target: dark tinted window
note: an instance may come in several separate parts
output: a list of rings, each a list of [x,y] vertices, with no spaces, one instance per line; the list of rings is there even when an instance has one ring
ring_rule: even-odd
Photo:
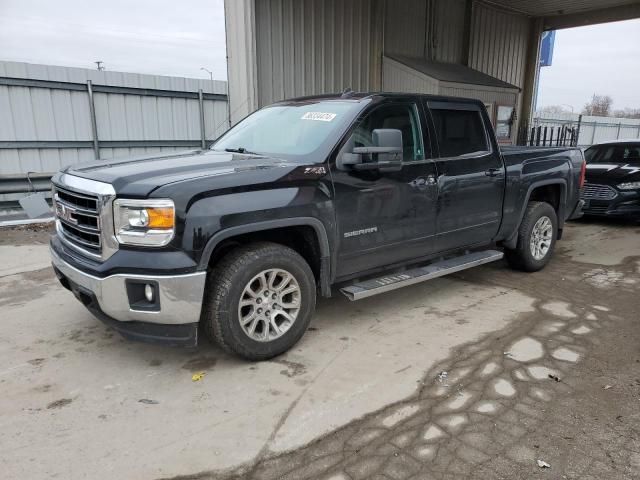
[[[475,110],[460,110],[432,109],[432,114],[435,125],[438,143],[441,157],[449,157],[475,153],[485,152],[489,150],[486,136],[480,112]]]
[[[640,144],[612,144],[608,145],[604,145],[591,147],[585,151],[585,158],[588,163],[594,163],[629,164],[640,165]]]

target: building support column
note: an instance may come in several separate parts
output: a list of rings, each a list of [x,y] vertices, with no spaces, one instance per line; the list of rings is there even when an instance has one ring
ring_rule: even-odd
[[[527,59],[525,69],[525,77],[524,86],[521,98],[522,103],[520,117],[518,124],[521,126],[525,125],[528,128],[531,124],[534,111],[534,101],[538,87],[541,44],[541,38],[543,30],[543,18],[535,18],[530,21],[530,29],[527,54]]]
[[[225,16],[228,89],[229,115],[230,126],[232,126],[257,109],[259,104],[257,84],[256,31],[255,6],[255,0],[224,0]]]

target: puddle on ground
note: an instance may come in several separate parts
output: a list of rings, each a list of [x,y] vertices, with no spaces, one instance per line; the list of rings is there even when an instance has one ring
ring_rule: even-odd
[[[433,440],[442,437],[444,434],[445,436],[444,431],[437,426],[436,425],[432,425],[428,427],[423,436],[423,439],[427,441]]]
[[[543,304],[541,308],[546,311],[554,315],[561,317],[568,318],[573,318],[577,315],[571,311],[568,303],[560,301],[555,301]]]
[[[436,452],[436,448],[432,446],[420,446],[422,447],[418,447],[415,451],[415,454],[420,458],[424,460],[428,460],[433,458],[434,457]]]
[[[482,402],[477,405],[475,410],[480,413],[494,413],[497,409],[497,407],[495,403],[487,401],[483,402]]]
[[[455,430],[467,422],[467,418],[466,415],[461,414],[457,415],[452,415],[441,418],[438,422],[440,425],[446,428],[451,431],[451,430]]]
[[[497,371],[499,367],[497,363],[493,362],[488,362],[484,367],[480,373],[481,376],[487,376],[491,375]]]
[[[502,379],[497,379],[494,383],[493,387],[496,393],[502,396],[511,397],[515,395],[516,391],[512,384],[508,380]]]
[[[561,347],[552,352],[551,356],[558,360],[570,362],[574,363],[577,362],[580,356],[578,353],[570,349],[563,347]]]
[[[582,325],[570,331],[574,334],[581,335],[587,334],[593,330],[591,328],[584,325]]]
[[[544,366],[534,365],[527,368],[527,370],[530,376],[535,379],[538,380],[548,379],[550,374],[556,376],[556,372]]]
[[[461,392],[447,404],[447,408],[451,410],[457,410],[465,406],[472,397],[471,393],[465,392]]]
[[[542,358],[544,354],[544,349],[540,341],[527,337],[514,343],[509,349],[509,357],[519,362],[528,362]]]

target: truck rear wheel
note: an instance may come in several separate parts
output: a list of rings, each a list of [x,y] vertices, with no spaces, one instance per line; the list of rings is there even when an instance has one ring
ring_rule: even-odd
[[[278,244],[264,242],[243,246],[231,252],[210,272],[205,293],[206,298],[202,316],[202,327],[206,335],[227,351],[250,360],[265,360],[276,356],[292,348],[305,333],[315,309],[316,295],[315,278],[308,264],[296,251]]]
[[[533,201],[528,204],[518,232],[518,239],[516,249],[505,249],[505,256],[510,266],[515,269],[530,272],[541,270],[549,261],[554,249],[557,236],[557,216],[554,209],[549,203]]]

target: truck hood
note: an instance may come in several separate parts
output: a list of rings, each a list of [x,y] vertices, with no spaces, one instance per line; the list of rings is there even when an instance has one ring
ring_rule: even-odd
[[[640,165],[623,163],[618,164],[614,163],[592,163],[587,165],[586,176],[587,182],[600,184],[615,185],[625,182],[640,181]]]
[[[220,152],[209,150],[195,150],[182,152],[96,161],[69,167],[64,171],[68,174],[111,184],[118,194],[124,194],[139,197],[148,196],[154,189],[173,183],[206,177],[226,176],[259,170],[285,169],[295,169],[299,164],[265,156]]]

